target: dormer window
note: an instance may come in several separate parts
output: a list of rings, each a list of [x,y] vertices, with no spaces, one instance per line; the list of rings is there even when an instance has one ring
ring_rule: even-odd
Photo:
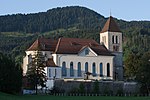
[[[85,55],[88,55],[89,54],[89,50],[87,48],[85,51]]]

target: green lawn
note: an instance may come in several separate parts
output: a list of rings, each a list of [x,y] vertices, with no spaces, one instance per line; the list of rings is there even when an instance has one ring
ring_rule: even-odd
[[[150,97],[115,97],[99,96],[92,96],[94,97],[90,96],[58,96],[42,95],[22,95],[18,96],[20,95],[15,96],[17,95],[12,95],[1,93],[0,94],[0,100],[150,100]]]

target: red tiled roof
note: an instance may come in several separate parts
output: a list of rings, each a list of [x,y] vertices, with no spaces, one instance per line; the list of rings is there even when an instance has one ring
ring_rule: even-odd
[[[104,46],[99,44],[95,41],[91,39],[87,39],[71,38],[60,38],[56,47],[55,53],[58,54],[78,54],[81,50],[82,49],[86,46],[90,47],[93,51],[99,55],[112,55]]]
[[[101,32],[101,33],[109,31],[110,32],[121,32],[120,28],[118,26],[114,20],[112,16],[111,15],[105,24]]]
[[[59,67],[54,63],[53,58],[48,58],[48,60],[46,62],[46,66],[49,67]]]
[[[113,54],[111,54],[111,52],[107,50],[107,48],[103,45],[98,45],[100,46],[89,47],[98,55],[108,55],[113,56]]]
[[[42,51],[52,51],[57,54],[77,54],[83,49],[86,47],[90,47],[96,54],[101,55],[105,55],[112,56],[112,55],[107,49],[104,45],[101,45],[99,44],[95,41],[91,39],[87,39],[73,38],[59,38],[59,40],[58,41],[50,39],[40,38],[38,38],[31,46],[28,50],[29,51],[31,51],[38,50],[38,49]]]
[[[28,48],[30,49],[26,49],[29,51],[38,50],[38,49],[44,51],[55,51],[56,46],[57,44],[57,40],[49,39],[43,38],[39,38]]]

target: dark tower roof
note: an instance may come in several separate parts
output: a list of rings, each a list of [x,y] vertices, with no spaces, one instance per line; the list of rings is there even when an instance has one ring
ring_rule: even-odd
[[[105,24],[101,32],[101,33],[109,31],[110,32],[121,32],[120,28],[118,26],[114,20],[112,16],[111,15]]]

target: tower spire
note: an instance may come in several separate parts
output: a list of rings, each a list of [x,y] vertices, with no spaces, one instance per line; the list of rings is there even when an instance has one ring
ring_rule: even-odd
[[[111,8],[110,11],[110,17],[112,13],[111,12]]]
[[[110,32],[121,32],[121,30],[120,29],[115,21],[111,15],[106,22],[101,32],[102,33],[109,31]]]

